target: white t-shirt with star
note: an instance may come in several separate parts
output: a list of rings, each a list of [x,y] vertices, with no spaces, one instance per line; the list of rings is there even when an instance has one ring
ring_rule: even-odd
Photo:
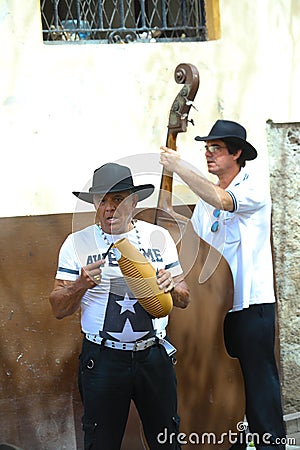
[[[229,263],[233,277],[234,287],[234,298],[233,311],[241,310],[253,304],[271,303],[275,302],[273,282],[273,269],[270,237],[271,199],[268,189],[262,188],[254,177],[243,168],[233,180],[226,190],[231,195],[234,205],[234,212],[220,211],[219,217],[214,216],[215,208],[202,200],[198,201],[191,220],[196,233],[221,253]],[[214,222],[219,222],[217,231],[211,231]]]
[[[99,335],[103,338],[123,342],[131,342],[152,337],[167,327],[168,317],[154,318],[148,313],[143,308],[127,286],[118,264],[114,250],[110,249],[102,268],[102,278],[99,285],[87,290],[81,301],[81,326],[84,333]],[[142,221],[136,221],[135,226],[130,232],[119,235],[104,234],[98,225],[92,225],[84,229],[69,235],[63,244],[60,251],[56,279],[75,281],[80,274],[82,267],[101,259],[108,249],[110,243],[125,237],[137,248],[142,252],[155,269],[167,269],[173,277],[182,273],[175,244],[169,232],[162,227]]]

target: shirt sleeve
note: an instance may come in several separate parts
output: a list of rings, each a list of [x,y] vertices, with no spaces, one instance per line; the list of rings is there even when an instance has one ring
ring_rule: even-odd
[[[177,249],[174,241],[170,234],[167,230],[164,230],[166,240],[166,244],[163,255],[165,264],[165,269],[169,271],[173,277],[177,276],[183,273],[179,260]]]
[[[250,213],[254,212],[258,210],[264,206],[268,200],[269,196],[268,190],[263,186],[258,183],[254,184],[250,176],[248,176],[234,184],[229,186],[226,190],[230,195],[232,197],[234,208],[231,212]]]
[[[56,274],[56,279],[64,280],[69,281],[75,281],[80,274],[81,268],[80,266],[74,250],[73,239],[71,235],[69,235],[63,244],[61,248],[59,253],[57,273]]]

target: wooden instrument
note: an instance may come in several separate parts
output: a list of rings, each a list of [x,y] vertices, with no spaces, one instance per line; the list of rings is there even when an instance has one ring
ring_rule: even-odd
[[[188,123],[188,115],[199,86],[199,74],[197,68],[191,64],[187,64],[183,63],[178,65],[175,70],[174,75],[175,81],[179,84],[183,84],[183,86],[177,95],[172,104],[169,115],[168,131],[166,143],[166,146],[176,151],[176,141],[178,133],[182,132],[186,132]],[[175,212],[172,206],[172,196],[173,174],[163,169],[157,206],[154,219],[154,222],[168,229],[171,233],[176,243],[178,242],[187,222],[187,216],[191,215],[187,206],[184,216]]]
[[[139,302],[148,313],[157,318],[166,316],[171,312],[173,305],[171,294],[160,290],[157,283],[155,268],[152,265],[144,256],[141,252],[136,249],[126,238],[123,238],[114,243],[113,248],[117,249],[120,253],[120,257],[116,259],[127,284]]]

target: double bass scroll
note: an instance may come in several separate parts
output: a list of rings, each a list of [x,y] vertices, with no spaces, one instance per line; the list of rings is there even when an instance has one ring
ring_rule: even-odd
[[[175,98],[171,107],[169,115],[167,140],[166,141],[166,146],[176,151],[176,141],[178,133],[187,132],[188,120],[188,116],[195,97],[197,93],[200,79],[198,70],[194,65],[186,63],[181,63],[176,68],[174,72],[174,76],[176,83],[184,85]],[[157,207],[155,215],[154,223],[164,226],[170,228],[170,218],[172,223],[178,230],[173,232],[173,236],[177,234],[176,242],[177,242],[187,222],[187,217],[179,214],[175,213],[172,207],[172,198],[173,176],[170,172],[163,168]]]

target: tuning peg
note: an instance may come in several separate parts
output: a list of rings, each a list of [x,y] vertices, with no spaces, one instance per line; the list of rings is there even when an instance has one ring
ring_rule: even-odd
[[[186,100],[186,105],[189,106],[193,107],[196,111],[198,111],[196,107],[194,106],[193,101],[189,100]]]
[[[186,121],[189,122],[194,126],[195,126],[194,120],[192,119]]]

